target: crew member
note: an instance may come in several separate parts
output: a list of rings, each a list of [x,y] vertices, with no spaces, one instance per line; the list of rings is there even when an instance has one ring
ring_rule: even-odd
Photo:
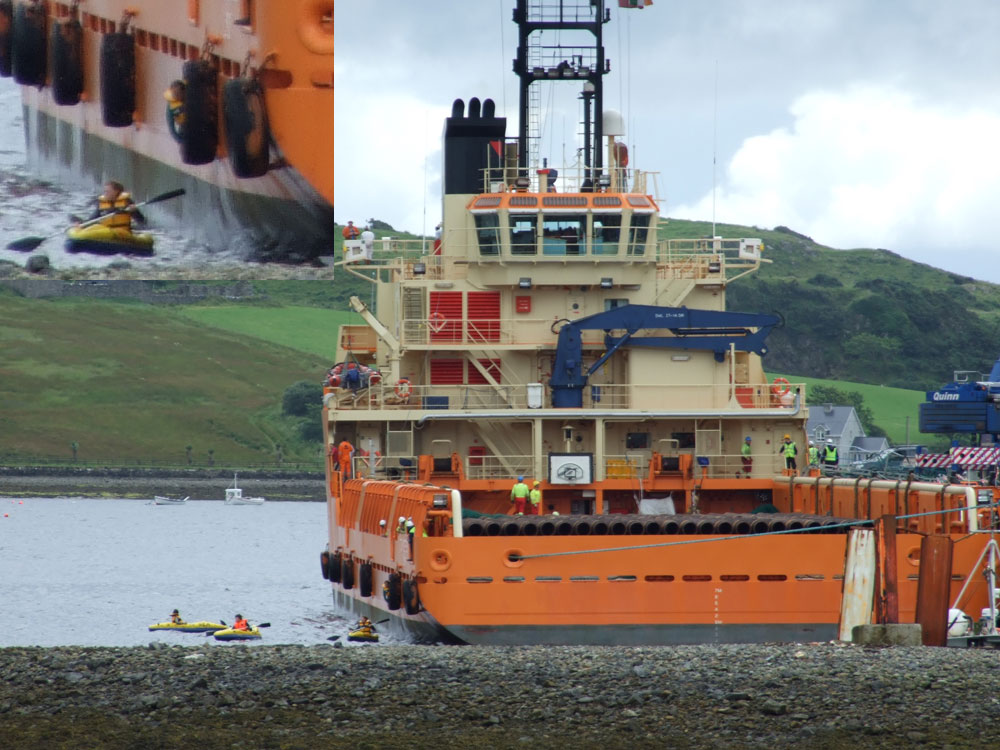
[[[353,224],[353,221],[348,221],[347,225],[343,228],[342,235],[345,240],[354,240],[358,239],[361,233],[360,229]]]
[[[361,239],[366,260],[372,260],[373,258],[375,236],[370,227],[366,227],[364,231],[361,234]]]
[[[113,229],[122,234],[131,234],[133,217],[140,221],[145,221],[145,218],[137,208],[130,194],[124,191],[123,185],[116,181],[109,181],[104,186],[104,191],[97,199],[97,206],[90,218],[94,219],[106,217],[98,223]]]
[[[751,437],[747,436],[741,448],[741,460],[744,473],[749,475],[752,470],[752,458]]]
[[[520,515],[524,515],[526,505],[530,492],[529,488],[524,482],[524,476],[518,476],[517,481],[514,485],[511,491],[511,501],[515,506],[515,514]]]
[[[176,624],[184,624],[184,621],[179,614],[178,609],[174,609],[171,614],[170,618],[170,622]]]
[[[808,457],[809,467],[819,467],[820,458],[819,449],[815,446],[814,441],[809,440]]]
[[[384,518],[379,521],[379,527],[380,535],[384,537],[388,535],[387,522]]]
[[[838,451],[832,439],[828,439],[823,454],[823,463],[828,468],[836,467],[839,463],[839,458]]]
[[[338,445],[338,459],[343,480],[352,478],[352,460],[354,452],[354,447],[345,437]]]
[[[235,621],[233,625],[233,630],[239,630],[248,631],[251,629],[249,624],[247,620],[240,614],[235,614]]]
[[[778,513],[779,509],[774,505],[769,498],[765,496],[766,497],[761,497],[759,505],[750,512],[754,514],[763,513]]]
[[[796,460],[797,452],[797,446],[791,439],[790,434],[785,434],[783,442],[779,447],[779,452],[783,453],[785,460],[785,469],[797,470],[797,464]]]
[[[398,520],[396,531],[399,534],[406,534],[406,516],[400,516]]]
[[[542,497],[542,493],[540,489],[540,481],[535,480],[529,494],[530,505],[528,509],[528,514],[535,515],[540,515],[540,510]]]
[[[555,510],[555,508],[554,504],[550,504],[549,503],[548,508],[549,515],[560,515],[558,511]]]
[[[406,526],[406,530],[409,546],[409,555],[411,561],[413,558],[413,547],[415,532],[415,524],[411,517],[408,517],[405,522]]]
[[[186,93],[186,83],[181,80],[174,80],[163,96],[167,102],[166,118],[171,135],[177,142],[181,140],[185,117],[184,105]]]

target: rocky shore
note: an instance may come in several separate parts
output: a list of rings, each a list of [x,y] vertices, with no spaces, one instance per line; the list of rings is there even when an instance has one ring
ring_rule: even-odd
[[[233,472],[219,470],[93,469],[69,470],[0,468],[0,497],[96,497],[151,498],[155,495],[189,497],[193,500],[224,499],[226,487],[233,484]],[[247,496],[263,496],[269,501],[291,500],[296,501],[326,501],[323,475],[307,472],[239,472],[239,484]]]
[[[607,648],[406,646],[314,647],[207,643],[191,647],[152,645],[147,648],[0,648],[0,748],[170,748],[190,745],[211,748],[612,748],[986,748],[1000,744],[1000,728],[995,720],[1000,699],[1000,652],[925,648],[874,649],[842,644]]]

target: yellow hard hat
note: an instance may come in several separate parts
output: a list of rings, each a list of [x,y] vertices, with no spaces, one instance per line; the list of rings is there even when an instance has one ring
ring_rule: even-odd
[[[538,486],[540,485],[540,481],[537,481],[537,480],[533,482],[533,486]]]
[[[785,434],[784,437],[784,439],[790,439],[790,435],[789,434]]]

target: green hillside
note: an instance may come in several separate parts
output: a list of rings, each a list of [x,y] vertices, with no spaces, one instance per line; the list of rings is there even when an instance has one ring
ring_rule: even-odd
[[[271,308],[274,324],[267,323],[266,308],[248,308],[243,319],[255,321],[259,336],[234,333],[192,319],[192,308],[91,300],[32,300],[0,292],[0,432],[0,460],[9,464],[25,457],[71,457],[71,444],[77,442],[79,461],[155,463],[186,463],[189,444],[193,463],[248,466],[275,462],[280,454],[286,463],[302,461],[316,462],[321,446],[298,438],[298,420],[281,416],[281,398],[286,387],[300,380],[318,381],[329,366],[330,357],[280,344],[267,338],[282,339],[279,330],[292,318],[307,323],[315,312]],[[237,315],[228,321],[231,326],[241,324]],[[335,328],[332,318],[326,325]]]
[[[731,310],[778,313],[785,323],[771,334],[765,366],[768,370],[798,373],[803,376],[920,390],[932,389],[950,380],[954,370],[988,371],[1000,353],[1000,286],[932,268],[881,249],[836,250],[816,244],[811,239],[787,229],[764,230],[754,227],[717,225],[716,234],[727,237],[761,237],[764,241],[766,262],[756,274],[736,280],[728,287],[727,304]],[[671,219],[661,232],[662,237],[711,237],[711,224]]]

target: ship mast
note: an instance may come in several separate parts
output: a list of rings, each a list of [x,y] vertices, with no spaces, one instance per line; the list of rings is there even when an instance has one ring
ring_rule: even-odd
[[[519,78],[519,113],[518,166],[521,177],[538,170],[540,107],[539,85],[543,82],[572,81],[583,82],[584,124],[593,123],[593,128],[585,127],[584,164],[588,170],[584,185],[596,185],[602,170],[602,152],[603,76],[611,70],[604,54],[602,26],[610,20],[610,11],[605,8],[605,0],[561,0],[557,3],[543,3],[538,0],[517,0],[513,18],[518,27],[519,43],[513,69]],[[542,45],[541,36],[544,31],[556,31],[558,44]],[[580,34],[590,34],[592,38],[576,44],[563,44],[564,32],[574,32],[569,38],[575,42]],[[591,117],[591,105],[595,109]]]

